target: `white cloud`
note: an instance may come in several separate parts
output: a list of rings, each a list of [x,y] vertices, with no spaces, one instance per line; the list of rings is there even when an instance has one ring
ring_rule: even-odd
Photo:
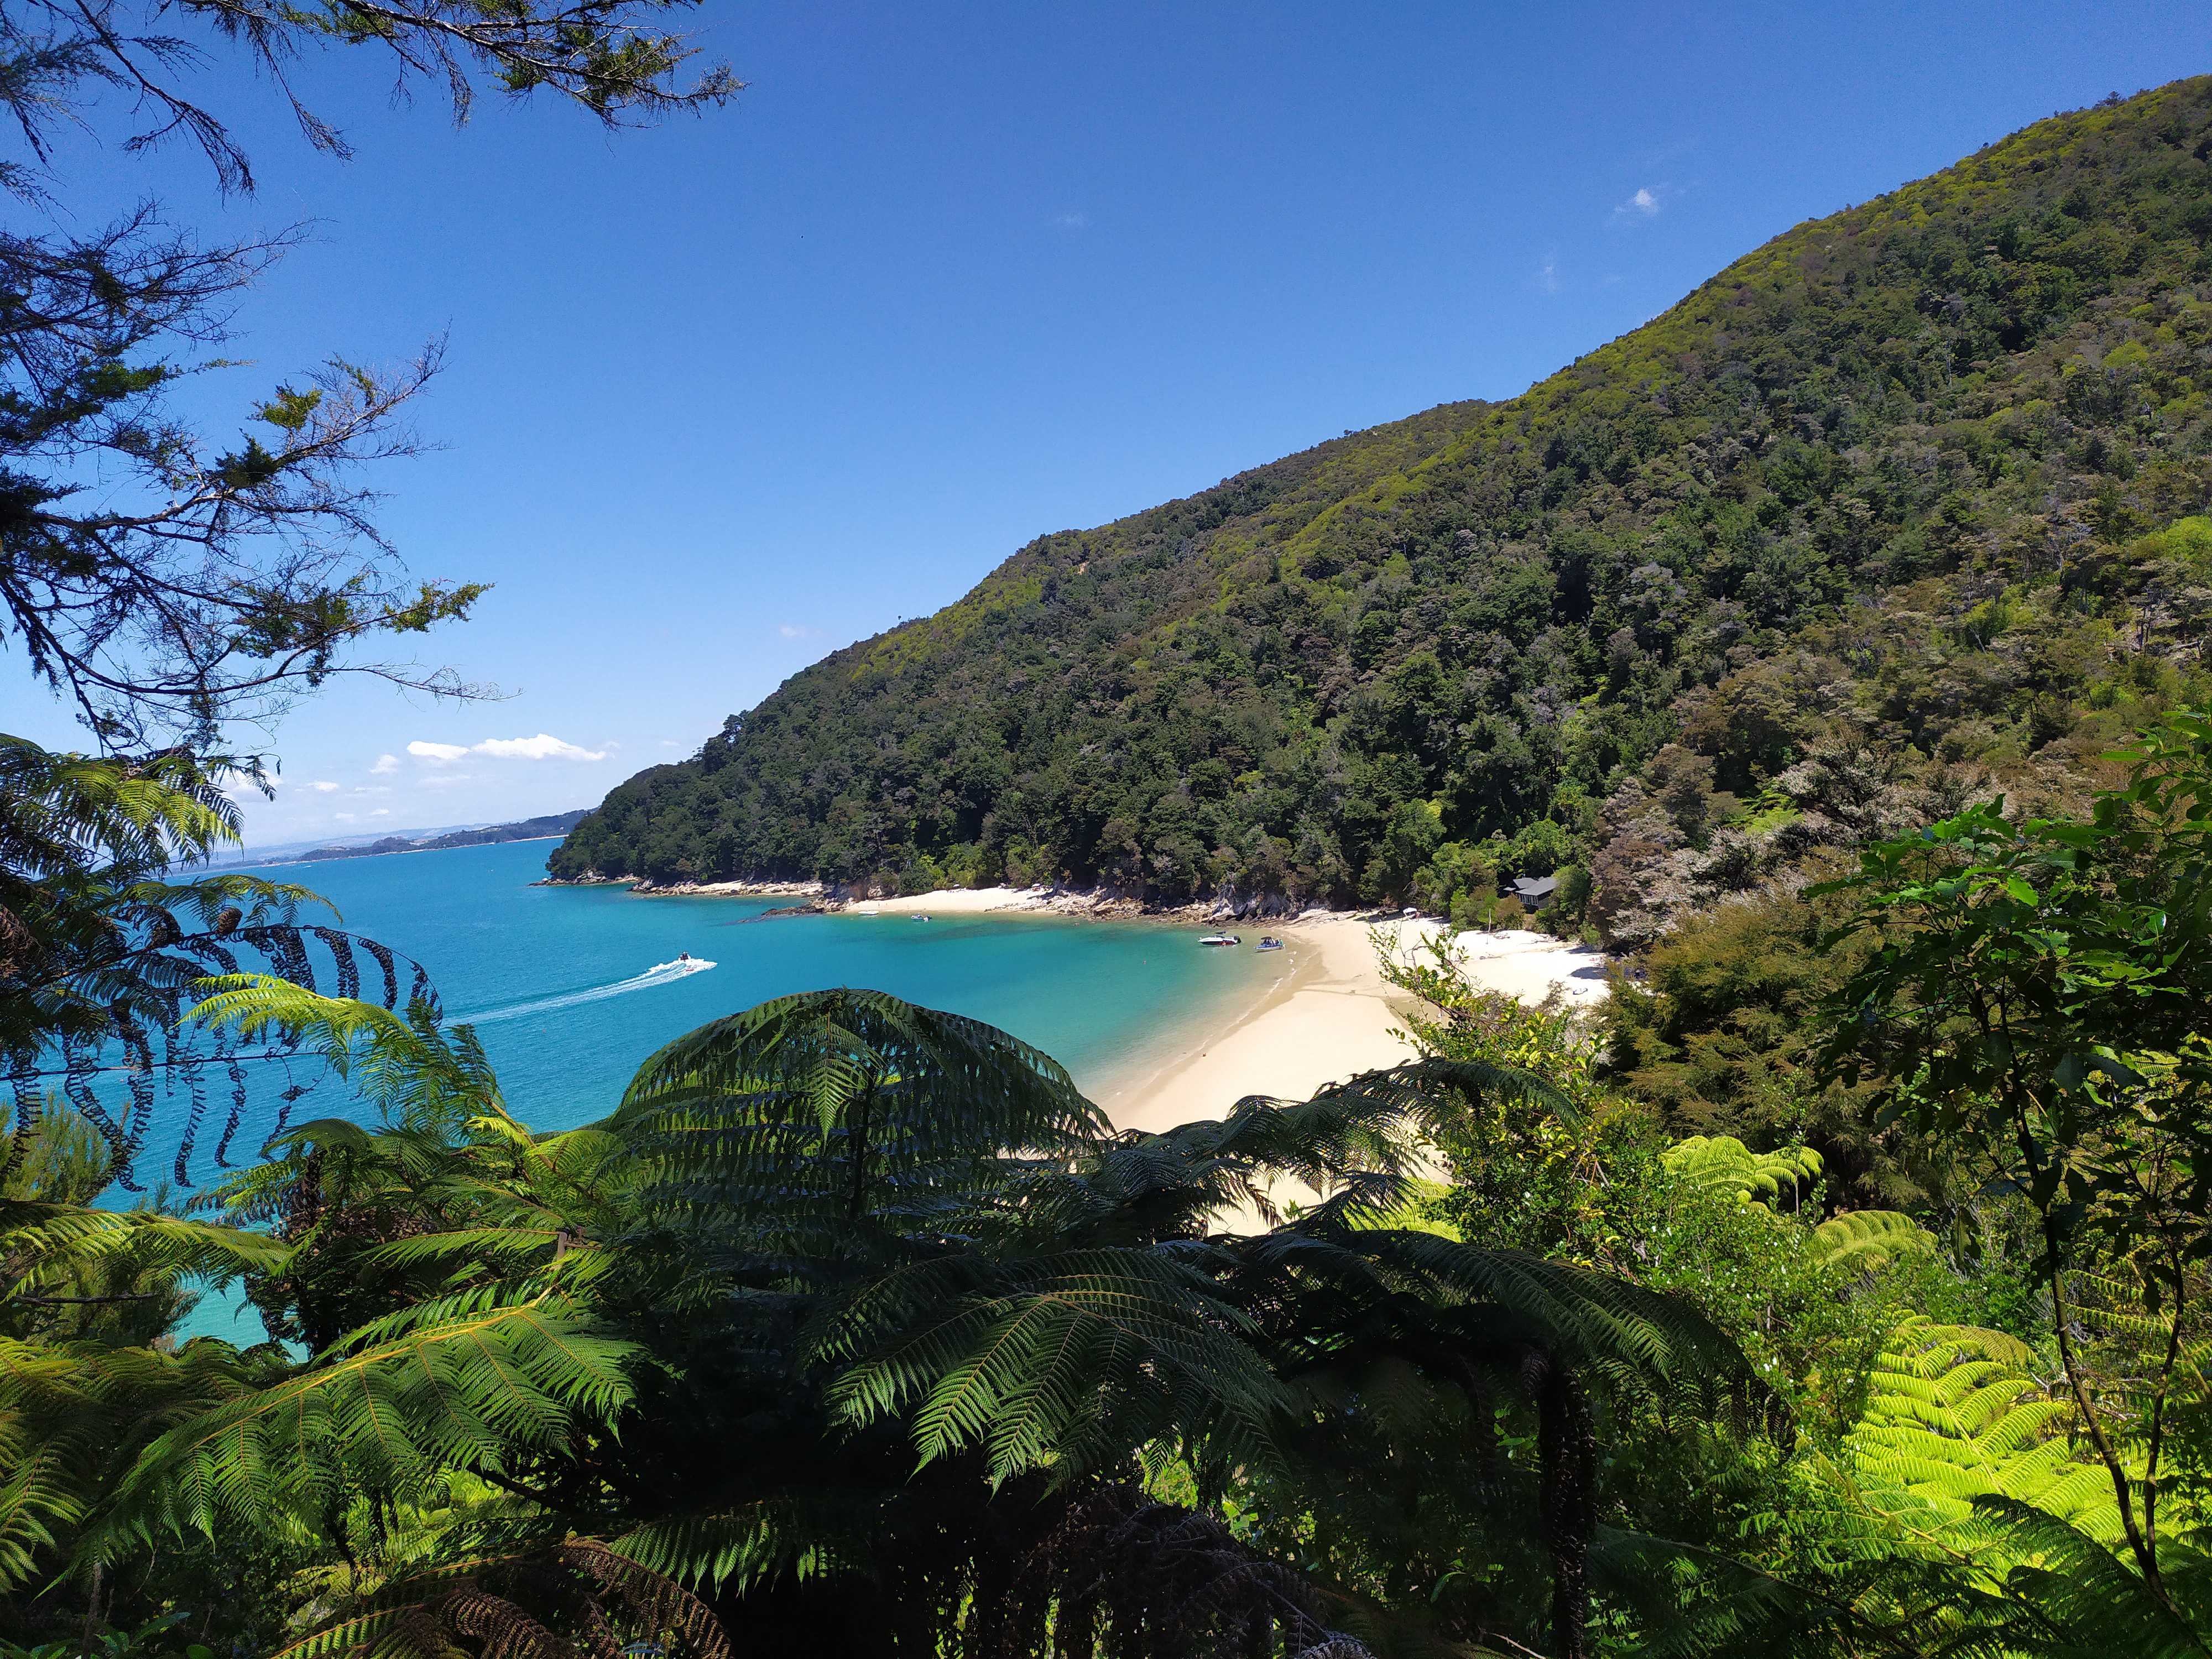
[[[386,753],[380,755],[369,769],[372,775],[385,775],[395,773],[399,769],[400,762],[395,755]]]
[[[340,811],[333,814],[335,820],[343,823],[350,823],[356,821],[357,814]]]
[[[787,623],[779,625],[778,631],[781,636],[788,640],[809,639],[821,637],[821,629],[804,625]]]
[[[370,817],[390,816],[390,809],[380,808],[371,812]]]
[[[417,741],[408,743],[407,752],[424,761],[439,765],[456,762],[471,754],[506,759],[543,760],[551,758],[593,763],[605,758],[605,750],[590,750],[541,732],[535,736],[509,738],[489,738],[471,746]]]
[[[1662,184],[1659,185],[1639,187],[1631,198],[1617,205],[1613,213],[1616,220],[1632,215],[1648,218],[1657,216],[1662,210],[1664,195],[1670,190],[1668,185]]]
[[[604,751],[592,751],[542,732],[533,737],[507,739],[489,739],[474,746],[473,752],[504,758],[520,758],[536,760],[552,758],[591,762],[605,759]]]
[[[315,781],[308,783],[306,787],[319,793],[331,793],[337,791],[340,787],[337,782],[325,781]]]
[[[440,789],[454,786],[472,781],[475,774],[435,773],[425,776],[419,781],[422,787],[432,789]]]
[[[1059,227],[1070,229],[1081,228],[1087,225],[1087,216],[1079,212],[1072,212],[1057,216],[1053,222]]]
[[[1557,292],[1559,286],[1555,257],[1547,257],[1538,274],[1538,283],[1546,292]]]

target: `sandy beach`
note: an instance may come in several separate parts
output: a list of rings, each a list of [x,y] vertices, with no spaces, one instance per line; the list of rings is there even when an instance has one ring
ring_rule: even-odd
[[[1232,1012],[1229,1023],[1191,1051],[1099,1100],[1118,1127],[1157,1130],[1197,1118],[1220,1118],[1239,1098],[1254,1094],[1304,1099],[1326,1084],[1411,1057],[1411,1046],[1394,1031],[1410,1001],[1382,982],[1364,921],[1352,916],[1319,912],[1267,927],[1285,942],[1280,976],[1255,1003]],[[1243,928],[1249,950],[1262,930]]]
[[[1071,896],[1057,896],[1052,888],[1018,889],[995,886],[966,890],[945,890],[916,896],[872,900],[855,900],[845,906],[845,914],[857,915],[890,914],[973,915],[1001,910],[1069,909]]]
[[[1403,962],[1428,962],[1442,940],[1473,982],[1533,1005],[1555,994],[1571,1005],[1591,1006],[1607,994],[1603,953],[1523,929],[1452,935],[1443,922],[1425,918],[1377,918],[1316,909],[1291,919],[1223,924],[1244,936],[1246,951],[1269,932],[1284,940],[1279,974],[1264,991],[1224,1010],[1224,1020],[1194,1048],[1141,1075],[1111,1082],[1099,1100],[1118,1127],[1152,1130],[1200,1118],[1218,1118],[1246,1095],[1304,1100],[1332,1082],[1415,1057],[1401,1027],[1413,1000],[1384,981],[1374,941],[1379,933]],[[846,915],[969,915],[1006,911],[1079,915],[1118,906],[1048,887],[1021,889],[997,886],[850,902]]]
[[[1220,1117],[1242,1097],[1255,1094],[1303,1100],[1332,1082],[1416,1057],[1401,1028],[1413,1000],[1384,981],[1368,919],[1318,910],[1270,927],[1285,943],[1283,975],[1265,994],[1194,1051],[1110,1093],[1099,1102],[1119,1127],[1153,1130],[1198,1118]],[[1606,994],[1602,955],[1535,933],[1510,930],[1492,934],[1462,933],[1449,945],[1474,983],[1535,1005],[1556,990],[1570,1003],[1590,1004]],[[1437,921],[1384,922],[1381,931],[1405,960],[1421,959],[1449,930]],[[1243,927],[1249,949],[1260,929]]]

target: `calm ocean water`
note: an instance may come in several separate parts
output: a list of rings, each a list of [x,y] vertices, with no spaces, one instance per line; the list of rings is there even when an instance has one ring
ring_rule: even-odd
[[[990,1022],[1051,1053],[1102,1103],[1121,1079],[1143,1074],[1188,1043],[1231,1002],[1262,991],[1278,970],[1254,951],[1201,949],[1198,926],[1031,916],[907,918],[839,915],[749,920],[789,900],[631,896],[619,887],[538,888],[550,842],[543,842],[273,867],[264,873],[313,887],[338,908],[345,929],[375,939],[427,965],[451,1022],[476,1019],[513,1112],[536,1129],[568,1128],[611,1111],[638,1065],[661,1043],[707,1021],[787,993],[836,986],[866,987]],[[338,1115],[349,1099],[343,1084],[326,1080],[295,1109],[295,1116]],[[275,1108],[258,1079],[255,1106],[237,1141],[250,1156]],[[175,1140],[157,1130],[147,1143],[141,1171],[156,1176],[173,1162]],[[685,951],[717,965],[687,975],[650,973]],[[204,1152],[195,1152],[194,1176],[204,1180]]]
[[[432,974],[451,1023],[476,1020],[512,1111],[534,1129],[568,1128],[611,1111],[639,1064],[662,1043],[705,1022],[787,993],[838,986],[865,987],[988,1021],[1053,1054],[1103,1105],[1121,1080],[1143,1076],[1197,1041],[1229,1008],[1263,992],[1279,969],[1253,951],[1202,949],[1194,925],[1024,916],[933,918],[827,916],[747,920],[787,901],[629,896],[622,888],[534,888],[552,843],[544,842],[273,867],[261,873],[313,888],[338,908],[344,927],[420,960]],[[229,1161],[248,1163],[273,1123],[285,1079],[269,1065],[252,1068],[250,1102]],[[137,1164],[148,1185],[171,1174],[185,1116],[185,1102],[163,1098]],[[208,1297],[181,1332],[258,1340],[258,1327],[235,1291]],[[325,1077],[294,1108],[293,1121],[367,1115],[343,1082]],[[211,1113],[191,1159],[195,1182],[219,1178],[211,1152],[228,1103],[227,1087],[210,1077]],[[686,951],[716,966],[676,975],[651,972]],[[311,1081],[320,1068],[295,1065],[294,1080]]]

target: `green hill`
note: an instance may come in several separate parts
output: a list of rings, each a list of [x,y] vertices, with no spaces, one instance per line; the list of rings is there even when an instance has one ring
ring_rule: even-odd
[[[1060,878],[1173,901],[1219,891],[1341,900],[1442,892],[1470,860],[1538,874],[1620,840],[1620,793],[1694,776],[1688,836],[1808,813],[1807,758],[1853,745],[1933,788],[1964,777],[2047,783],[2194,682],[2211,583],[2212,434],[2204,409],[2212,379],[2212,79],[2197,79],[2038,124],[1928,179],[1773,239],[1656,319],[1506,403],[1450,404],[1310,450],[1112,525],[1039,538],[947,610],[841,651],[793,678],[681,764],[652,768],[617,787],[552,856],[556,876],[640,874],[665,882],[749,875],[921,886]]]

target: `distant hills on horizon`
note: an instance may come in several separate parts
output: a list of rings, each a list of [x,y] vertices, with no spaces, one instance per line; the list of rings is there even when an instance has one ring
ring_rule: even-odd
[[[444,850],[465,847],[564,836],[594,808],[580,808],[564,812],[503,823],[435,827],[324,841],[307,841],[245,848],[237,856],[223,860],[226,864],[316,861],[417,851]]]

